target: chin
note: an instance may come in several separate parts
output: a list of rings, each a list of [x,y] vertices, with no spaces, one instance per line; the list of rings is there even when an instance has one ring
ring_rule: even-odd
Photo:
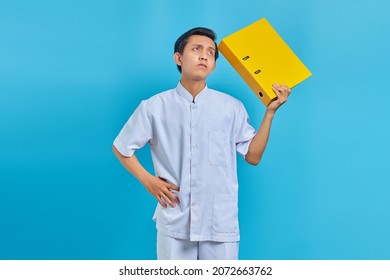
[[[207,77],[208,76],[197,76],[193,78],[195,79],[193,80],[200,81],[205,81]]]

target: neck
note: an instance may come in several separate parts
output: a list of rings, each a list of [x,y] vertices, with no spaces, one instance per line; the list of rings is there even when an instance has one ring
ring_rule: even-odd
[[[182,79],[180,81],[182,85],[194,98],[205,88],[206,84],[205,80],[201,80],[197,81],[185,79],[183,76]]]

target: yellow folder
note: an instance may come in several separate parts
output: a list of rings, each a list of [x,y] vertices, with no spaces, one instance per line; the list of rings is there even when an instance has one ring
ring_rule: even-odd
[[[283,84],[292,88],[310,76],[312,74],[278,34],[265,18],[263,18],[232,34],[222,39],[218,47],[219,50],[228,61],[235,69],[263,103],[266,106],[277,97],[272,89],[272,84]]]

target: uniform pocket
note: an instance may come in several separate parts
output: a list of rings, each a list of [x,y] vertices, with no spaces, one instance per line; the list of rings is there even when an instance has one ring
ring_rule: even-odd
[[[214,165],[223,166],[227,166],[227,135],[224,133],[220,131],[210,131],[208,137],[209,147],[208,151],[209,155],[209,160],[210,164]]]
[[[219,194],[221,195],[214,195],[213,202],[213,212],[212,217],[213,221],[212,226],[215,232],[221,233],[238,234],[238,213],[237,196],[233,195],[225,195]]]

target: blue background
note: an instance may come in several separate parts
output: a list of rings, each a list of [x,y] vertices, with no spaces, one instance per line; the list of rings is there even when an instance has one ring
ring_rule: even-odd
[[[268,1],[128,1],[122,0],[14,1],[0,0],[0,259],[155,259],[155,224],[151,219],[157,202],[118,162],[111,151],[112,141],[140,101],[154,94],[176,86],[180,77],[172,58],[174,41],[185,31],[196,26],[208,26],[217,32],[218,40],[265,16],[312,72],[313,76],[295,88],[287,104],[279,110],[274,120],[269,144],[259,167],[250,166],[239,156],[241,248],[240,259],[390,259],[390,248],[389,131],[388,88],[390,57],[390,21],[388,16],[389,2],[384,0],[358,1],[337,0],[295,1],[280,0]],[[257,129],[266,109],[222,56],[217,63],[217,68],[208,81],[209,87],[227,92],[243,101],[251,118],[251,122]],[[153,172],[149,151],[146,147],[138,153],[140,160],[149,171]]]

